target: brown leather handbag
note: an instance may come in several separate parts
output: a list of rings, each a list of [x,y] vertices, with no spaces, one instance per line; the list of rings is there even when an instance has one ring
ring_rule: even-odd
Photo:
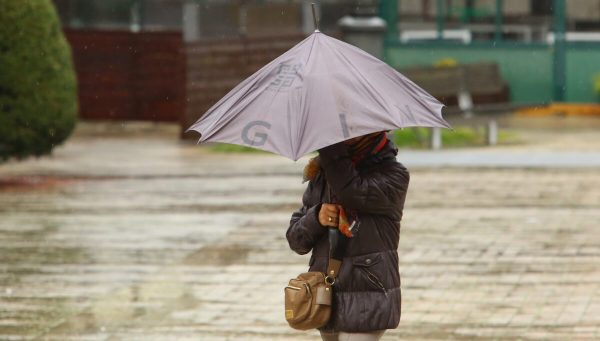
[[[331,314],[332,292],[337,274],[341,265],[341,261],[329,258],[328,275],[321,272],[310,272],[302,273],[295,278],[290,280],[288,285],[284,288],[285,296],[285,317],[289,325],[293,328],[301,330],[305,330],[317,328],[324,326],[329,320]]]
[[[329,229],[330,253],[328,262],[327,273],[317,272],[310,272],[302,273],[295,278],[290,280],[288,284],[284,289],[285,295],[285,317],[289,325],[294,329],[305,330],[323,327],[329,320],[331,312],[333,284],[334,284],[338,275],[342,262],[346,238],[336,229]]]

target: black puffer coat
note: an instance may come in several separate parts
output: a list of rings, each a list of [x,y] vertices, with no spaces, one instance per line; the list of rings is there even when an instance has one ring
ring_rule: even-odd
[[[357,211],[361,223],[358,231],[348,243],[339,276],[334,286],[334,297],[331,321],[321,330],[330,331],[361,332],[397,328],[400,318],[401,298],[397,248],[399,243],[400,222],[409,181],[409,174],[406,168],[396,161],[397,149],[389,142],[380,152],[366,158],[354,168],[345,146],[341,143],[326,148],[320,151],[320,162],[322,170],[314,180],[310,182],[303,196],[303,207],[293,214],[286,235],[291,249],[300,254],[306,254],[312,250],[309,266],[311,271],[326,271],[329,247],[327,229],[318,222],[318,215],[321,204],[326,202],[327,197],[326,188],[328,184],[342,206]]]

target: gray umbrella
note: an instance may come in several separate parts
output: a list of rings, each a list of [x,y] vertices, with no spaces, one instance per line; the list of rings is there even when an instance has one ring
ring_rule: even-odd
[[[442,104],[410,80],[383,62],[358,48],[323,34],[318,30],[239,84],[211,108],[189,129],[201,133],[200,142],[218,142],[249,146],[276,153],[295,160],[308,153],[350,138],[374,132],[414,126],[451,128],[442,117]]]

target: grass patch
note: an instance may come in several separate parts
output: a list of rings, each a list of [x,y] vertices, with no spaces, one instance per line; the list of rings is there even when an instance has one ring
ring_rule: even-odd
[[[449,148],[472,147],[486,145],[486,133],[484,129],[475,129],[468,127],[456,127],[452,130],[442,129],[442,148]],[[428,128],[416,127],[414,128],[407,128],[394,131],[394,141],[400,148],[429,148],[431,135],[432,130]],[[508,144],[518,142],[518,137],[516,133],[500,130],[498,133],[498,144]]]
[[[517,132],[500,130],[498,133],[498,138],[499,144],[507,145],[508,144],[517,144],[521,141],[520,136],[516,133]]]
[[[237,145],[233,144],[222,144],[218,143],[220,144],[215,144],[211,146],[209,150],[212,152],[221,153],[267,153],[267,152],[257,149],[246,146]]]

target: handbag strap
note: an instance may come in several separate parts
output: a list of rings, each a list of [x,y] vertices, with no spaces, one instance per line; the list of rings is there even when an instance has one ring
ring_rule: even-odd
[[[325,282],[330,285],[333,285],[335,282],[342,266],[342,259],[337,259],[332,257],[331,253],[330,251],[329,259],[327,263],[327,272],[325,275]],[[329,235],[331,238],[333,232],[337,233],[339,237],[347,238],[336,230],[331,229]],[[339,243],[338,246],[339,249]]]

